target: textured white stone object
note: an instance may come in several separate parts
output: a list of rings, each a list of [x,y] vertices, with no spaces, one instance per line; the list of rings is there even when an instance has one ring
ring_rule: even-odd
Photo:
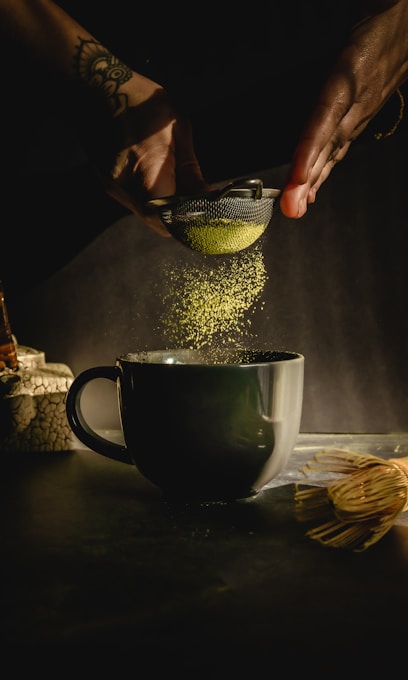
[[[78,444],[67,420],[65,406],[67,392],[74,379],[73,373],[67,365],[59,363],[47,363],[44,352],[16,344],[19,366],[15,372],[7,368],[0,372],[0,452],[12,451],[21,452],[38,452],[71,450]]]

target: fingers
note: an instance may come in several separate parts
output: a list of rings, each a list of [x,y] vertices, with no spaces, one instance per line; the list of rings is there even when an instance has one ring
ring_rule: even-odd
[[[328,177],[336,163],[340,161],[346,154],[351,143],[347,143],[334,157],[326,156],[326,151],[322,152],[313,168],[313,172],[311,180],[302,184],[291,182],[286,183],[280,199],[280,208],[283,214],[290,218],[298,219],[304,216],[307,211],[309,205],[315,203],[317,192]],[[316,176],[315,180],[312,178]]]
[[[168,231],[159,218],[146,205],[150,199],[179,194],[187,194],[203,192],[209,188],[203,177],[202,172],[194,151],[191,127],[189,121],[177,115],[169,105],[167,115],[164,115],[164,107],[161,107],[160,116],[150,133],[120,152],[116,157],[115,162],[107,188],[108,193],[128,209],[142,217],[145,222],[158,233],[164,236],[169,236]]]
[[[146,208],[146,203],[151,199],[178,194],[199,193],[209,188],[203,177],[202,172],[194,151],[192,131],[189,120],[176,113],[168,101],[163,102],[154,126],[150,117],[144,136],[117,155],[113,172],[114,185],[110,190],[112,195],[114,191],[121,202],[134,212],[138,212],[157,231],[163,232],[155,217]],[[156,110],[152,110],[153,116]]]
[[[296,218],[302,217],[307,212],[307,206],[315,201],[317,191],[330,174],[334,166],[345,154],[350,144],[352,118],[348,117],[351,96],[340,79],[332,80],[322,92],[311,116],[298,143],[284,190],[280,199],[280,208],[287,217]]]
[[[352,134],[345,141],[343,136],[338,138],[335,131],[332,136],[319,152],[315,140],[307,139],[300,146],[291,166],[291,171],[280,198],[280,208],[284,215],[291,218],[300,218],[306,213],[308,205],[315,202],[317,192],[329,176],[336,164],[344,158],[352,142]]]
[[[169,134],[165,140],[159,140],[159,135],[149,139],[144,147],[144,153],[138,164],[138,171],[145,193],[145,197],[149,199],[178,194],[179,195],[199,193],[208,190],[209,186],[204,179],[193,145],[193,139],[190,122],[182,117],[178,117],[169,127]]]
[[[389,3],[390,9],[386,8],[387,3],[376,3],[384,5],[381,13],[371,17],[352,32],[349,43],[345,46],[333,68],[330,76],[322,89],[314,109],[298,143],[287,180],[280,199],[281,210],[287,217],[302,218],[310,204],[314,202],[318,191],[329,176],[335,165],[345,157],[352,143],[361,133],[399,86],[406,78],[408,51],[408,3],[404,0],[399,2]]]

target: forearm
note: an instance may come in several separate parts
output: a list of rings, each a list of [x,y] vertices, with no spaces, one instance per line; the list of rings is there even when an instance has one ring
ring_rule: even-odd
[[[61,8],[50,0],[0,0],[0,26],[9,43],[24,51],[29,55],[37,58],[52,71],[69,79],[77,79],[79,74],[75,64],[75,58],[80,40],[89,40],[93,37]]]
[[[137,105],[152,96],[160,87],[144,78],[125,65],[83,27],[52,0],[0,0],[0,25],[10,49],[15,49],[31,68],[37,81],[53,79],[63,93],[68,114],[75,117],[85,115],[90,119],[95,113],[96,119],[103,115],[103,124],[107,122],[104,117],[107,111],[109,116],[117,116],[129,106],[131,98],[133,105]]]

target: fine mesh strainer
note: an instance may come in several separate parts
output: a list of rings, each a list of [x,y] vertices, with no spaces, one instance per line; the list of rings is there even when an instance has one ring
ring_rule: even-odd
[[[188,196],[171,196],[150,200],[147,205],[157,211],[163,223],[171,235],[190,249],[206,254],[223,254],[234,253],[249,247],[263,234],[271,219],[275,200],[281,193],[279,189],[265,188],[261,179],[244,179],[234,181],[222,188],[198,195]]]

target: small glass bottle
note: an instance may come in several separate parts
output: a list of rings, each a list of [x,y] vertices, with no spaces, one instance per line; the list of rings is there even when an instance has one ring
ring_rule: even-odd
[[[0,370],[6,367],[12,370],[17,370],[18,366],[18,361],[15,342],[14,341],[8,316],[4,293],[3,285],[0,279]]]

